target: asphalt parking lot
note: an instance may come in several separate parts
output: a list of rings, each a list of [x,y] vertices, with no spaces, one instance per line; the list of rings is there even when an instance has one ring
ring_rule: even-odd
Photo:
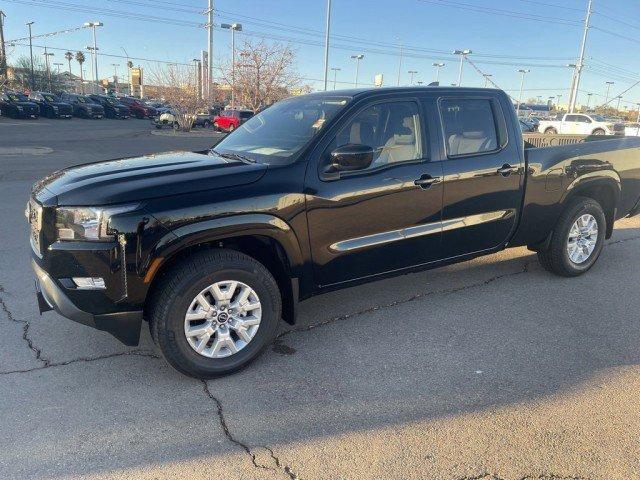
[[[564,280],[542,271],[531,251],[516,249],[438,270],[399,277],[317,297],[301,304],[300,323],[292,330],[284,331],[270,350],[247,369],[231,377],[205,382],[182,377],[163,362],[144,328],[140,347],[126,348],[109,335],[74,323],[50,312],[39,317],[35,301],[24,210],[31,184],[46,174],[69,165],[177,149],[203,149],[215,142],[216,137],[151,136],[149,121],[132,120],[0,121],[0,479],[384,479],[640,479],[640,295],[640,218],[620,220],[597,265],[586,276]]]

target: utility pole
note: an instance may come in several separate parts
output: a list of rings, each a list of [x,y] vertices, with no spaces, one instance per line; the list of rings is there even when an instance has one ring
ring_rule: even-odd
[[[213,68],[213,22],[214,4],[213,0],[208,0],[208,7],[204,14],[207,15],[207,23],[204,25],[207,30],[207,57],[206,72],[203,80],[206,86],[204,90],[208,100],[211,95],[212,74]]]
[[[33,55],[32,32],[32,25],[35,23],[32,21],[26,24],[29,30],[29,38],[30,60],[30,89],[35,91],[35,82],[34,67]]]
[[[121,65],[117,64],[112,64],[110,65],[114,67],[114,81],[115,93],[119,93],[118,78],[118,67]]]
[[[356,61],[355,79],[354,82],[355,88],[359,87],[358,86],[359,62],[364,58],[364,54],[358,54],[356,55],[351,55],[351,59],[355,59]]]
[[[231,107],[234,108],[235,106],[235,51],[235,31],[242,31],[242,25],[238,23],[234,23],[232,24],[221,24],[221,28],[226,29],[230,29],[232,38],[232,74],[231,97]]]
[[[460,62],[458,80],[457,86],[461,86],[462,77],[464,61],[465,60],[467,55],[473,53],[472,51],[468,49],[463,49],[465,50],[456,50],[452,53],[455,55],[459,55],[460,57]]]
[[[521,102],[522,104],[522,100],[524,81],[525,75],[531,71],[528,69],[519,69],[518,72],[522,74],[521,78],[520,91],[518,103],[517,108],[517,116],[519,117]]]
[[[51,91],[52,89],[51,78],[51,74],[49,58],[50,56],[54,56],[54,53],[49,53],[47,52],[47,48],[45,45],[45,50],[43,55],[45,56],[45,61],[46,71],[48,82],[48,90]]]
[[[409,70],[408,72],[410,75],[410,80],[409,84],[410,86],[413,85],[414,74],[416,74],[419,72],[415,70]]]
[[[399,60],[398,67],[397,82],[397,86],[401,85],[400,84],[401,72],[403,56],[403,45],[401,42],[399,45]]]
[[[439,62],[437,62],[432,64],[432,66],[434,66],[436,70],[435,80],[433,81],[438,82],[439,82],[439,79],[440,69],[445,66],[445,63]]]
[[[612,85],[616,82],[611,81],[607,81],[606,83],[607,87],[605,101],[604,107],[606,108],[607,105],[609,101],[609,96],[611,85]]]
[[[2,10],[0,10],[0,79],[7,79],[7,68],[6,55],[4,35],[4,23],[3,18],[6,16]]]
[[[324,62],[324,90],[327,91],[328,81],[329,59],[330,32],[331,12],[331,0],[327,0],[326,15],[325,43]]]
[[[92,65],[92,76],[94,80],[93,84],[90,90],[90,93],[96,93],[95,89],[95,85],[97,82],[97,77],[95,69],[95,63],[92,57],[91,67]],[[92,56],[95,55],[95,47],[89,46],[88,46],[86,48],[87,51],[91,52]]]
[[[587,12],[584,24],[584,28],[580,52],[580,56],[575,68],[575,79],[570,95],[569,110],[568,114],[574,112],[577,101],[582,70],[584,66],[584,60],[587,38],[590,25],[590,19],[592,12],[592,4],[593,0],[589,0],[588,5]]]
[[[487,88],[489,83],[489,78],[493,76],[492,74],[483,74],[483,75],[485,79],[484,88]]]
[[[336,90],[337,76],[337,72],[342,70],[341,69],[341,68],[332,67],[331,70],[332,70],[334,74],[333,81],[333,90]]]
[[[617,97],[617,101],[618,100],[616,109],[619,114],[620,108],[620,104],[622,97],[623,99],[622,95],[621,95]]]

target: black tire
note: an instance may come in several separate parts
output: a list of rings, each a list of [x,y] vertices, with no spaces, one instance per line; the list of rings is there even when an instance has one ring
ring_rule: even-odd
[[[606,217],[599,203],[593,199],[579,196],[571,200],[560,217],[555,227],[547,250],[538,252],[538,258],[541,265],[548,271],[560,276],[569,277],[574,277],[585,273],[595,264],[603,248],[606,231]],[[590,213],[596,220],[598,227],[598,235],[595,248],[589,257],[584,261],[578,264],[570,260],[567,250],[567,243],[570,229],[579,216]]]
[[[557,134],[557,130],[555,128],[551,127],[549,128],[548,128],[543,132],[546,134]]]
[[[228,131],[231,132],[233,132],[235,130],[235,126],[232,124],[230,124]]]
[[[276,336],[282,309],[280,293],[276,281],[267,269],[253,258],[232,250],[216,249],[197,253],[178,264],[165,274],[155,290],[149,306],[149,323],[152,336],[168,363],[183,374],[197,378],[208,379],[230,374],[243,368],[253,361]],[[262,314],[259,328],[250,342],[236,353],[223,358],[208,358],[196,352],[188,342],[184,332],[184,317],[193,299],[206,287],[222,280],[236,280],[244,283],[252,288],[258,296],[262,305]]]
[[[592,134],[595,135],[605,135],[606,133],[603,129],[597,128],[599,129],[595,129]]]
[[[214,122],[213,126],[215,131],[220,131],[220,128],[217,122]]]

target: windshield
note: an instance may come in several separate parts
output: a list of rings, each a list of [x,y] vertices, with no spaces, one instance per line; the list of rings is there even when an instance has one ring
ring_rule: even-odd
[[[275,163],[286,163],[293,161],[294,157],[347,103],[350,98],[344,97],[293,97],[277,103],[249,119],[216,146],[214,152],[219,153],[236,153],[258,162],[270,164]]]
[[[16,102],[23,102],[28,101],[27,97],[25,95],[18,93],[11,92],[7,92],[7,94],[6,94],[11,101]]]

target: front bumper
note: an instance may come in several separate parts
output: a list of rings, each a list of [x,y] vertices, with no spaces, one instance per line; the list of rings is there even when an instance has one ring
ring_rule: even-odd
[[[126,345],[133,346],[138,345],[143,315],[142,311],[119,312],[94,315],[78,308],[48,274],[32,259],[31,264],[36,276],[36,291],[40,313],[50,310],[54,310],[61,315],[74,321],[109,333]]]

